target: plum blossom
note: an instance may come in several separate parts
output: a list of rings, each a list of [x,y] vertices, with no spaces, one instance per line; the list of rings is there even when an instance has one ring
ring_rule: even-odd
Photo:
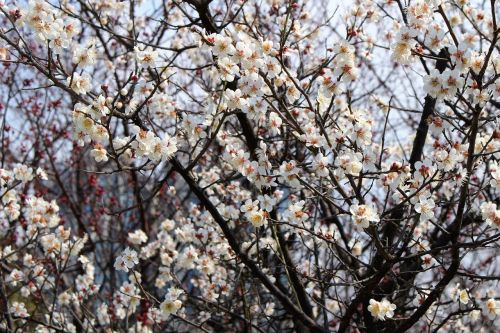
[[[95,159],[96,162],[104,162],[108,161],[107,151],[106,150],[102,145],[98,144],[96,144],[92,150],[91,152],[91,156]]]
[[[380,219],[373,207],[364,204],[360,205],[358,204],[354,204],[350,206],[350,211],[352,216],[352,220],[355,226],[359,228],[368,228],[371,222],[379,222]]]
[[[393,317],[396,306],[395,304],[391,303],[386,299],[383,299],[383,300],[379,302],[374,299],[370,299],[369,302],[368,310],[375,319],[379,320],[384,321]]]
[[[434,216],[434,212],[435,204],[434,200],[430,199],[421,199],[420,201],[415,204],[415,211],[420,214],[420,221],[423,222],[427,221],[433,218]]]
[[[145,232],[139,229],[138,229],[133,232],[130,232],[127,239],[129,242],[135,245],[139,245],[147,242],[148,238]]]
[[[330,163],[329,158],[325,156],[321,153],[319,153],[314,159],[312,165],[312,166],[316,173],[319,177],[326,177],[329,175],[329,171],[328,167]]]
[[[421,182],[429,178],[434,172],[435,167],[434,169],[433,163],[429,160],[427,159],[423,161],[418,161],[415,163],[415,167],[414,178],[419,181]]]
[[[500,210],[498,209],[496,204],[492,202],[485,202],[481,204],[480,208],[482,217],[488,225],[498,228],[500,227]]]
[[[221,58],[225,56],[231,55],[235,53],[236,51],[235,47],[233,46],[231,38],[220,35],[215,35],[212,50],[213,54]]]
[[[431,255],[430,254],[426,254],[422,256],[421,255],[422,267],[427,270],[432,268],[437,265],[438,265],[438,263],[435,258]]]
[[[237,74],[239,73],[239,69],[237,65],[228,57],[224,57],[220,59],[219,59],[217,63],[221,73],[221,79],[228,82],[232,82]]]
[[[91,88],[92,81],[90,75],[87,73],[83,73],[81,76],[80,74],[75,72],[72,76],[67,78],[67,83],[68,85],[75,93],[80,94],[86,94]]]
[[[483,304],[483,311],[488,318],[490,319],[494,319],[497,317],[496,316],[500,315],[500,301],[498,301],[493,298],[488,298]]]
[[[148,46],[142,50],[138,47],[135,47],[136,57],[137,60],[140,66],[144,68],[150,67],[153,68],[157,66],[158,52],[151,47]]]
[[[136,251],[129,248],[126,248],[116,259],[114,266],[116,270],[120,270],[126,272],[127,272],[140,262],[139,261],[138,256]]]
[[[9,309],[10,313],[15,317],[22,318],[26,318],[30,316],[28,312],[24,303],[20,302],[13,302]]]

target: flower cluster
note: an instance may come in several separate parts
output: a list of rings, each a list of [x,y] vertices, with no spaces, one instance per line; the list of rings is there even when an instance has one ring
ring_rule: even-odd
[[[367,205],[362,205],[354,204],[350,206],[350,211],[352,215],[352,220],[355,225],[359,228],[368,228],[371,222],[379,222],[380,219],[375,210],[371,207]]]
[[[377,301],[374,299],[370,299],[369,302],[368,310],[375,319],[384,321],[384,320],[392,318],[394,315],[394,310],[396,309],[396,305],[392,303],[391,303],[386,299],[381,300],[383,301]]]

